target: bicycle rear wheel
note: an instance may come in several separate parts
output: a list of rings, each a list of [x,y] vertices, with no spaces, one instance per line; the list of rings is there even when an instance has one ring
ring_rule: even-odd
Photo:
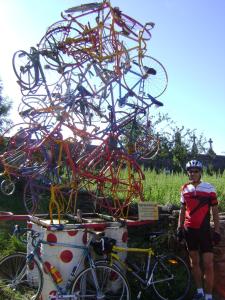
[[[13,65],[13,69],[18,80],[18,82],[23,89],[31,90],[32,89],[38,84],[39,78],[39,73],[38,66],[34,61],[31,54],[29,54],[23,50],[19,50],[13,55],[13,59],[12,63]]]
[[[158,259],[153,267],[153,277],[152,282],[153,288],[156,294],[160,299],[171,300],[175,300],[184,299],[188,292],[190,287],[190,272],[188,267],[184,261],[179,257],[173,254],[169,254],[158,258]]]
[[[43,284],[43,277],[42,272],[39,266],[35,260],[28,262],[25,253],[17,253],[6,256],[0,262],[0,295],[6,295],[10,294],[10,299],[33,300],[39,299],[42,290]]]
[[[76,278],[72,287],[71,293],[77,297],[76,299],[80,299],[84,300],[87,299],[91,300],[98,299],[104,299],[127,300],[131,299],[130,290],[129,285],[125,277],[116,269],[110,266],[104,265],[98,265],[94,268],[88,268],[82,271]]]

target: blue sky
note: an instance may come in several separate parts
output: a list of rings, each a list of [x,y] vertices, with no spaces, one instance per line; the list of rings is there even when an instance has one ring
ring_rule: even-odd
[[[225,141],[224,137],[225,127],[225,37],[225,16],[225,0],[111,0],[112,6],[119,6],[122,11],[143,23],[151,21],[156,24],[152,32],[152,38],[149,44],[149,54],[159,60],[165,67],[168,73],[169,81],[167,91],[159,98],[165,105],[159,110],[163,113],[167,113],[176,122],[178,127],[184,126],[186,128],[197,129],[197,135],[203,134],[207,139],[212,138],[214,151],[218,154],[225,152]],[[44,34],[48,26],[61,19],[60,12],[71,7],[92,1],[64,0],[0,0],[0,7],[1,16],[0,20],[1,36],[0,59],[0,75],[4,85],[4,94],[14,100],[12,115],[13,121],[17,120],[17,108],[21,100],[21,96],[12,67],[12,54],[19,49],[28,50],[30,46],[35,46]]]

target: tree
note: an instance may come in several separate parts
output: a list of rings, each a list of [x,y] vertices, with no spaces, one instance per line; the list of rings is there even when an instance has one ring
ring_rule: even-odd
[[[2,94],[3,90],[3,85],[1,79],[0,82],[0,134],[2,134],[5,130],[8,127],[13,123],[9,120],[8,115],[12,105],[12,103],[13,102],[9,101],[8,97],[4,97]]]
[[[173,162],[175,170],[176,171],[182,171],[183,167],[183,166],[187,160],[188,152],[187,146],[183,140],[182,141],[181,131],[180,131],[177,129],[174,136],[175,138],[174,146],[172,150],[173,156]]]
[[[160,114],[153,117],[152,126],[155,133],[157,132],[160,140],[160,150],[155,160],[166,159],[172,161],[172,167],[174,171],[179,171],[184,170],[184,167],[187,160],[195,158],[198,153],[206,153],[206,138],[201,134],[197,136],[196,129],[187,129],[182,126],[181,128],[177,127],[175,123],[167,114],[163,115]]]

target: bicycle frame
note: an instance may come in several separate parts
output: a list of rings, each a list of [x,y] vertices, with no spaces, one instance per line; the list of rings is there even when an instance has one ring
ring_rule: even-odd
[[[174,279],[174,276],[165,264],[164,265],[163,259],[164,255],[156,255],[152,248],[133,248],[121,247],[114,245],[111,252],[109,254],[109,258],[108,262],[110,266],[117,268],[122,271],[123,270],[127,271],[130,273],[146,288],[152,285],[159,283],[170,281]],[[127,261],[122,260],[117,252],[120,253],[141,253],[147,256],[147,261],[145,269],[143,276],[139,276],[138,271],[135,271],[134,266]],[[162,268],[163,268],[164,272],[163,272],[166,277],[160,279],[154,280],[153,276],[153,272],[155,264],[152,264],[151,261],[152,257],[155,257],[157,262],[159,263]],[[171,259],[170,262],[172,264],[177,264],[177,261]],[[100,264],[106,260],[97,260],[97,264]],[[139,294],[142,293],[140,289]]]
[[[140,61],[143,54],[146,50],[146,41],[151,38],[150,29],[153,29],[154,23],[150,22],[144,25],[124,14],[120,11],[118,7],[113,8],[109,1],[105,1],[101,4],[97,4],[97,10],[94,5],[92,11],[90,6],[89,11],[79,15],[73,16],[72,13],[86,10],[86,6],[75,7],[67,10],[68,16],[62,15],[63,19],[68,22],[67,26],[69,30],[74,25],[79,34],[77,38],[71,37],[65,38],[61,45],[64,51],[73,56],[80,51],[86,53],[99,62],[109,61],[115,58],[114,72],[121,78],[123,71],[121,68],[121,60],[123,55],[128,56],[126,53],[136,50],[138,51],[139,61]],[[91,13],[96,13],[97,17],[95,18],[96,23],[91,26],[88,20],[88,25],[83,25],[79,19]],[[138,45],[131,46],[127,50],[123,45],[123,40],[133,41]],[[114,51],[108,54],[104,53],[104,48],[108,42]],[[127,59],[123,66],[123,67],[129,64]],[[60,24],[54,28],[60,28]],[[98,55],[95,54],[97,49]],[[110,24],[106,24],[108,20]],[[74,50],[72,45],[75,45]],[[79,51],[79,45],[81,49]]]
[[[57,290],[58,294],[62,296],[63,295],[69,295],[68,292],[71,288],[73,281],[80,270],[81,267],[83,262],[87,259],[88,263],[88,264],[93,270],[92,274],[98,291],[100,290],[99,286],[98,285],[98,281],[96,280],[94,267],[95,263],[90,253],[90,245],[92,238],[89,238],[87,246],[82,246],[71,244],[65,243],[61,243],[57,242],[57,243],[48,242],[44,240],[40,239],[35,243],[33,250],[30,254],[27,255],[27,262],[32,264],[32,260],[35,259],[37,260],[39,264],[44,270],[46,274],[50,277],[52,282]],[[79,261],[77,265],[74,266],[69,276],[69,278],[66,283],[64,288],[55,282],[51,273],[47,267],[46,267],[42,258],[39,253],[39,249],[41,244],[43,244],[53,246],[71,247],[72,248],[83,250],[83,252]],[[75,295],[70,296],[75,298],[73,299],[76,300],[76,296]],[[59,299],[54,296],[52,296],[52,299]],[[31,230],[26,230],[29,231]],[[22,271],[21,274],[23,273]]]
[[[151,265],[151,259],[153,255],[154,257],[154,252],[152,248],[127,248],[123,247],[113,246],[112,251],[110,254],[110,265],[112,265],[114,261],[118,262],[122,267],[123,268],[129,272],[139,280],[143,285],[148,286],[153,283],[152,282]],[[135,253],[141,253],[147,255],[147,265],[145,271],[145,278],[139,276],[132,267],[125,262],[127,261],[123,261],[117,253],[117,252],[121,253],[123,252],[130,253],[128,252]]]

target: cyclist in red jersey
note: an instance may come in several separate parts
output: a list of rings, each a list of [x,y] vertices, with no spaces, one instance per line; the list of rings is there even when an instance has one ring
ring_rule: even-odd
[[[211,184],[201,181],[202,171],[202,163],[196,160],[192,160],[187,163],[186,168],[189,178],[189,182],[182,186],[181,191],[181,207],[178,222],[177,235],[179,240],[185,239],[187,248],[189,253],[190,263],[192,270],[193,276],[197,289],[196,295],[194,296],[193,300],[212,300],[212,294],[214,277],[213,254],[213,244],[218,244],[220,240],[219,225],[218,203],[215,188]],[[210,226],[210,212],[212,214],[214,225],[214,232],[212,238]],[[202,255],[203,269],[201,271],[200,263],[200,255]],[[204,290],[203,287],[203,281],[204,283]]]

